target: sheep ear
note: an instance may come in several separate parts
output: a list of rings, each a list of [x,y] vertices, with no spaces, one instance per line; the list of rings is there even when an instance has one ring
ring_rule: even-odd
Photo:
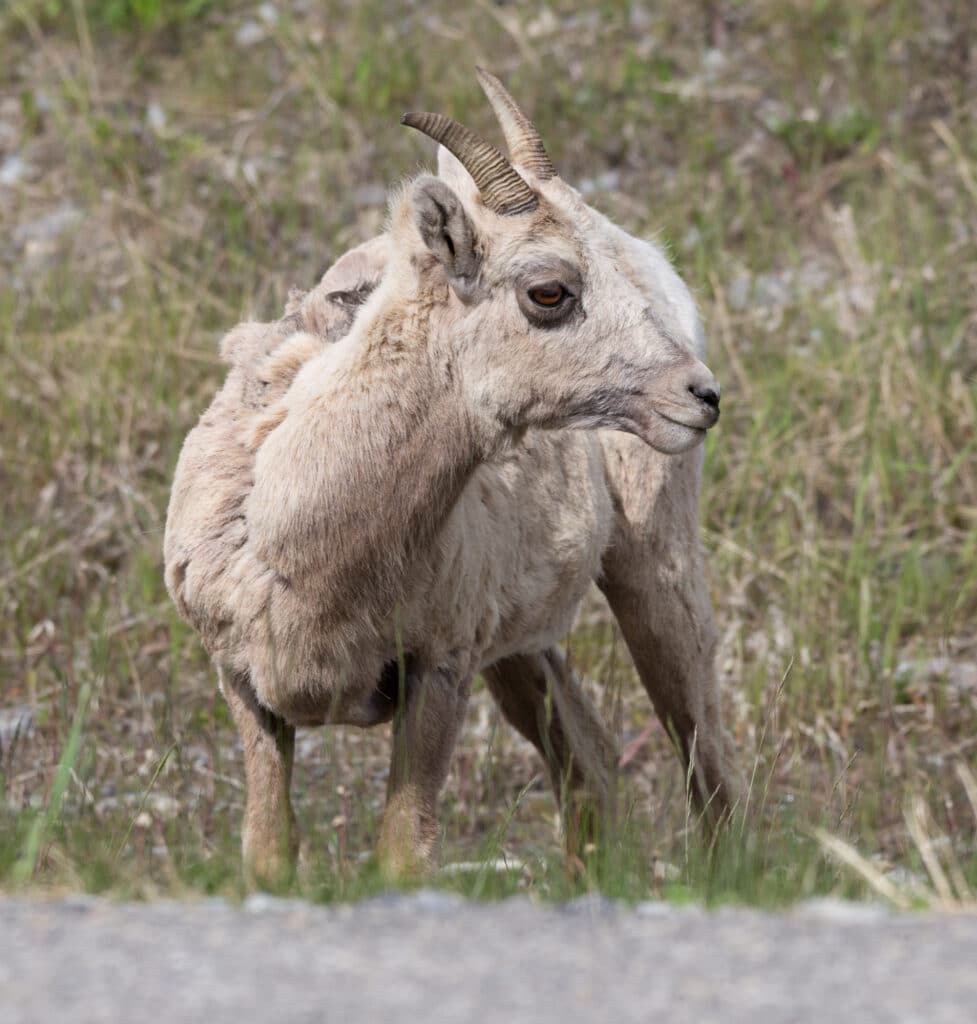
[[[413,184],[412,193],[414,219],[425,245],[444,267],[452,287],[463,301],[468,302],[474,299],[480,262],[476,233],[462,202],[450,188],[436,177],[421,177]]]

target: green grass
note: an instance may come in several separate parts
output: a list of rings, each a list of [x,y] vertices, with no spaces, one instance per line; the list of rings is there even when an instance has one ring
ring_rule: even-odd
[[[171,608],[161,579],[160,544],[169,482],[182,439],[221,379],[215,341],[243,316],[277,317],[291,285],[308,286],[342,250],[380,230],[385,210],[375,194],[430,161],[430,149],[396,124],[404,108],[443,109],[495,139],[498,133],[470,70],[476,62],[495,68],[534,115],[565,178],[596,183],[593,203],[632,230],[662,238],[703,306],[712,365],[724,386],[724,419],[708,443],[703,513],[728,721],[751,785],[749,813],[711,848],[687,816],[683,778],[606,611],[595,599],[567,643],[593,694],[633,755],[623,770],[630,809],[621,827],[576,863],[562,855],[541,766],[503,724],[479,688],[444,798],[444,861],[476,864],[436,883],[485,899],[520,891],[556,901],[594,890],[629,901],[657,898],[779,906],[816,895],[879,896],[906,903],[966,901],[977,882],[977,684],[977,91],[966,3],[753,1],[749,3],[550,5],[500,5],[277,4],[278,18],[264,21],[251,5],[152,1],[13,3],[0,12],[0,162],[16,149],[30,172],[0,196],[0,709],[30,708],[34,727],[0,749],[0,889],[81,890],[140,897],[243,894],[238,847],[243,794],[240,749],[205,656]],[[339,729],[300,736],[294,789],[308,860],[294,889],[319,900],[354,899],[381,888],[370,857],[382,808],[388,735]],[[264,34],[247,48],[234,41],[247,18]],[[36,224],[60,209],[64,226],[46,235]]]

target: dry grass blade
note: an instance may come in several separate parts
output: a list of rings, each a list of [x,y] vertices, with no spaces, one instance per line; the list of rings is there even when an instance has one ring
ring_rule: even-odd
[[[977,778],[969,766],[964,761],[957,761],[954,766],[956,775],[963,786],[971,808],[975,822],[977,826]]]
[[[947,146],[954,158],[957,171],[961,181],[972,198],[977,204],[977,180],[960,143],[944,120],[938,119],[933,122],[932,127],[942,142]]]
[[[898,909],[907,910],[913,905],[910,900],[868,860],[849,844],[840,838],[819,828],[812,830],[813,836],[825,851],[833,858],[851,869],[865,881],[871,889]]]
[[[748,822],[748,816],[760,764],[760,760],[766,741],[769,729],[779,701],[785,689],[787,681],[793,667],[794,661],[792,657],[781,677],[779,684],[773,693],[766,707],[760,734],[756,746],[751,773],[745,796],[741,826],[741,835],[745,834]],[[771,780],[770,776],[776,765],[776,759],[773,760],[766,782],[762,804],[765,804]]]
[[[944,869],[937,852],[931,833],[931,826],[926,806],[922,798],[917,795],[911,798],[906,809],[906,822],[909,833],[918,850],[935,889],[946,908],[958,907],[960,901],[969,901],[972,897],[970,891],[962,874],[953,859],[951,852],[948,868]]]
[[[176,750],[178,745],[174,742],[164,753],[157,765],[150,781],[135,812],[131,817],[126,831],[115,852],[114,859],[118,861],[125,849],[134,826],[144,808],[150,794],[172,753]]]

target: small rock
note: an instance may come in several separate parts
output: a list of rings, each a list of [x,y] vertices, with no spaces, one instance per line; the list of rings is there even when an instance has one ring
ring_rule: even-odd
[[[620,174],[615,170],[607,170],[591,178],[585,178],[578,183],[579,191],[583,194],[593,194],[599,192],[606,192],[615,191],[620,183]]]
[[[148,104],[146,111],[146,122],[150,129],[157,135],[161,133],[165,130],[167,122],[167,117],[164,109],[157,101],[153,101]]]
[[[29,170],[29,165],[20,155],[15,153],[6,159],[0,167],[0,186],[13,187],[26,177]]]
[[[261,4],[258,10],[258,16],[264,23],[270,25],[278,21],[279,16],[277,8],[271,2],[266,2]]]
[[[822,263],[813,259],[808,259],[800,265],[797,276],[797,283],[798,289],[802,295],[807,295],[824,290],[830,284],[832,276],[830,270]]]
[[[769,131],[775,133],[792,119],[793,113],[790,107],[783,102],[772,98],[767,98],[760,102],[755,114]]]
[[[240,25],[235,34],[234,39],[237,46],[244,48],[248,48],[257,44],[264,40],[266,35],[264,28],[257,22],[251,19],[248,19]]]
[[[33,710],[27,706],[16,706],[0,710],[0,750],[5,749],[15,741],[15,737],[19,739],[27,738],[33,734],[35,721]]]
[[[655,24],[653,15],[646,5],[632,2],[629,6],[629,26],[634,32],[642,34],[649,34],[652,30]]]
[[[553,34],[562,27],[556,14],[546,5],[541,10],[538,16],[527,23],[524,30],[527,37],[531,39],[536,39]]]
[[[875,293],[874,289],[868,286],[859,284],[851,285],[847,290],[847,300],[854,311],[858,313],[869,314],[873,312],[875,307]]]
[[[171,820],[177,817],[180,812],[180,804],[175,798],[166,794],[152,794],[147,802],[157,817]]]
[[[71,203],[65,203],[49,213],[34,220],[18,224],[13,233],[14,240],[22,244],[29,242],[51,242],[80,222],[83,216],[82,211]]]
[[[118,797],[114,796],[105,796],[96,801],[94,808],[96,818],[102,819],[116,812],[120,805]]]
[[[792,298],[794,274],[788,270],[780,273],[772,272],[759,274],[754,280],[753,301],[755,305],[770,308],[781,308],[789,304]]]
[[[944,678],[949,688],[959,692],[977,691],[977,663],[966,661],[958,661],[948,657],[938,656],[920,662],[906,661],[899,662],[894,673],[897,680],[904,681],[923,678],[938,679]]]
[[[703,76],[706,82],[715,82],[727,64],[727,58],[725,53],[721,50],[717,48],[710,48],[704,53],[702,62],[703,66]]]
[[[955,662],[948,673],[948,681],[959,690],[977,690],[977,663],[969,662]]]

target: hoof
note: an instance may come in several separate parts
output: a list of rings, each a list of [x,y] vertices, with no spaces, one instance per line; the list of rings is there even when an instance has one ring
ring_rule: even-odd
[[[295,880],[298,861],[298,835],[293,831],[284,837],[276,837],[273,842],[257,842],[251,837],[246,836],[243,842],[243,862],[245,882],[248,888],[273,892],[280,892],[289,888]]]

